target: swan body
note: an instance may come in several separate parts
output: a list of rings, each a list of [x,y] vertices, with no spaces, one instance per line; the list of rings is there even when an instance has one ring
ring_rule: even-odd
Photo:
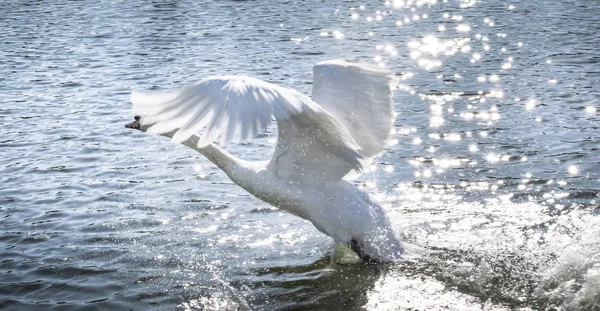
[[[242,76],[225,76],[208,78],[178,90],[164,93],[132,93],[131,100],[136,121],[125,126],[168,137],[201,153],[225,172],[232,181],[256,197],[274,206],[313,223],[318,230],[333,238],[336,243],[346,243],[365,261],[391,261],[400,257],[403,251],[402,243],[398,240],[382,207],[344,177],[352,171],[358,172],[384,150],[393,121],[392,98],[392,75],[389,71],[370,65],[335,60],[318,63],[315,67],[312,99],[296,91],[271,84],[254,78]],[[213,143],[220,136],[220,144],[248,140],[265,130],[272,116],[276,119],[278,130],[278,140],[272,159],[266,162],[252,162],[238,159]]]

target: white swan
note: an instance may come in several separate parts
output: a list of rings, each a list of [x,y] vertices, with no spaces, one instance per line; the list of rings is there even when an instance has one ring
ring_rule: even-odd
[[[364,192],[343,177],[353,170],[359,172],[369,161],[384,150],[393,121],[391,82],[394,77],[389,71],[370,65],[334,60],[319,63],[314,66],[314,79],[312,99],[298,92],[246,76],[225,76],[208,78],[178,90],[164,93],[146,93],[132,92],[131,100],[136,121],[125,126],[150,133],[163,135],[198,151],[224,171],[232,181],[259,199],[313,223],[318,230],[331,237],[338,243],[346,243],[365,261],[392,261],[402,254],[403,246],[394,233],[384,210]],[[212,143],[220,135],[220,143],[244,141],[252,138],[265,129],[273,115],[278,125],[278,142],[270,162],[248,162],[237,158]]]

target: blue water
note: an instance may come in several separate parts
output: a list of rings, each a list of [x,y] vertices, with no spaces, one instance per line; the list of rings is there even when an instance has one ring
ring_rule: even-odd
[[[34,1],[12,0],[0,2],[0,233],[0,310],[273,310],[282,309],[327,310],[496,310],[529,309],[599,310],[600,304],[600,96],[597,85],[600,79],[600,3],[596,1],[348,1]],[[247,74],[310,94],[313,63],[334,58],[348,58],[379,64],[395,71],[400,83],[394,99],[397,117],[392,147],[356,181],[385,206],[401,239],[429,251],[386,267],[329,264],[333,242],[306,222],[275,209],[244,192],[199,154],[163,139],[123,128],[132,119],[128,98],[131,90],[167,90],[215,74]],[[277,133],[273,129],[248,144],[225,146],[244,159],[269,159]]]

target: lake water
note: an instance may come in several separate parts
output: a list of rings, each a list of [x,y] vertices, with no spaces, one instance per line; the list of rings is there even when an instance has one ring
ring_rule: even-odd
[[[0,5],[0,310],[538,310],[552,307],[564,310],[600,310],[600,22],[600,2],[595,0],[533,1],[451,0],[447,1],[194,1],[190,0],[118,1],[42,1],[5,0]],[[216,74],[247,74],[310,94],[313,63],[333,58],[350,58],[380,64],[395,71],[400,83],[393,102],[398,115],[390,150],[355,181],[384,205],[400,238],[427,251],[388,266],[334,265],[328,259],[334,243],[304,221],[277,210],[245,193],[198,153],[164,139],[123,128],[132,119],[128,97],[131,90],[167,90]],[[245,159],[269,159],[277,133],[271,128],[263,138],[226,148]]]

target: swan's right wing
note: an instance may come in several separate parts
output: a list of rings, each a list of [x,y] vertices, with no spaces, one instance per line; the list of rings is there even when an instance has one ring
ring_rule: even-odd
[[[346,62],[342,60],[332,60],[319,63],[314,66],[314,79],[312,99],[335,117],[348,131],[361,148],[361,155],[366,159],[374,157],[383,151],[386,146],[389,134],[392,128],[394,117],[392,102],[392,92],[393,74],[388,70],[368,64]]]

